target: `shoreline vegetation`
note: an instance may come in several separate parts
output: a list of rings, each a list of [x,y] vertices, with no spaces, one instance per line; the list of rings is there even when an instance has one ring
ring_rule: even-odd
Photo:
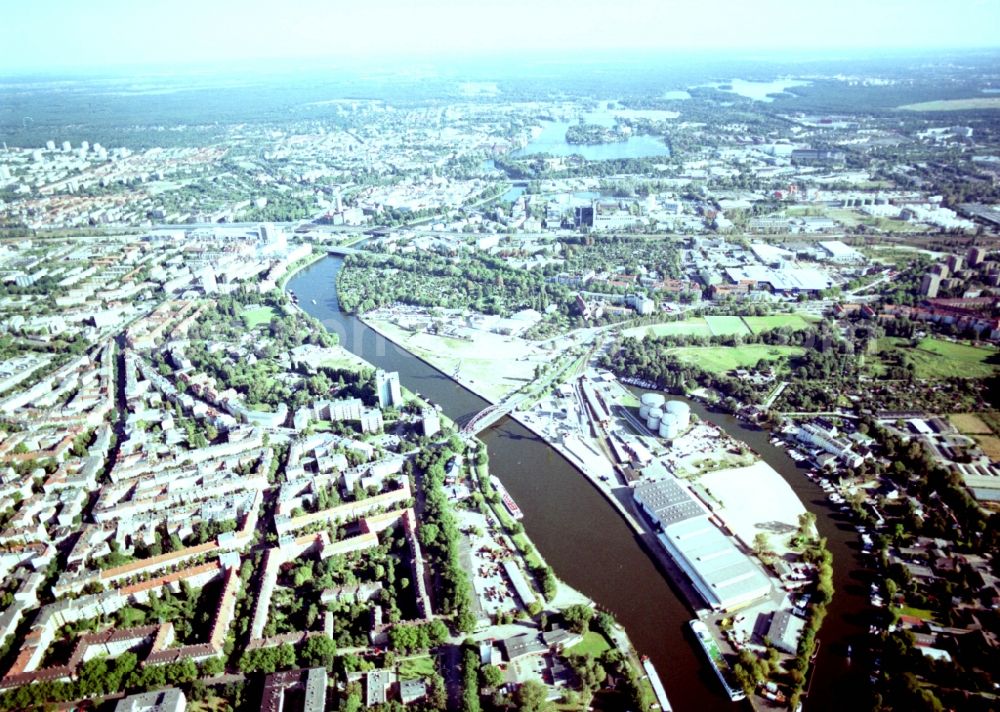
[[[554,570],[542,557],[524,530],[523,526],[506,512],[495,489],[490,481],[488,448],[484,442],[475,437],[476,457],[474,471],[485,503],[504,529],[514,546],[523,558],[530,574],[550,606],[564,612],[582,607],[597,613],[586,616],[591,623],[589,636],[596,633],[605,639],[610,647],[597,657],[583,650],[571,656],[570,663],[591,665],[598,661],[605,665],[617,665],[625,686],[624,692],[639,709],[646,710],[650,709],[655,697],[650,679],[644,675],[641,658],[624,629],[608,612],[601,609],[597,603],[556,576]],[[471,384],[448,375],[430,360],[409,350],[405,344],[361,315],[359,320],[375,332],[484,400],[491,403],[496,402]],[[544,441],[543,434],[515,412],[510,416]],[[640,529],[613,495],[608,498],[639,533]],[[457,431],[461,426],[445,414],[440,412],[441,423]],[[426,404],[425,399],[403,387],[404,397]],[[573,461],[564,449],[548,443],[574,467]],[[303,260],[295,271],[299,271],[319,260]],[[372,370],[376,366],[356,355],[358,361]],[[287,279],[282,288],[287,294]],[[540,606],[534,614],[544,613]],[[593,484],[600,489],[598,482],[592,480]]]
[[[597,145],[613,143],[622,143],[628,141],[628,136],[616,128],[612,128],[591,124],[579,124],[568,127],[565,139],[568,144],[575,145]]]

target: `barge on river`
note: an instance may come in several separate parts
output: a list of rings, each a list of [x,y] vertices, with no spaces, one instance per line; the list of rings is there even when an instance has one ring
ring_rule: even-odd
[[[712,636],[704,622],[695,618],[688,623],[694,633],[702,649],[708,658],[725,690],[732,701],[739,701],[745,699],[745,693],[735,682],[732,678],[732,672],[721,651],[716,640]]]

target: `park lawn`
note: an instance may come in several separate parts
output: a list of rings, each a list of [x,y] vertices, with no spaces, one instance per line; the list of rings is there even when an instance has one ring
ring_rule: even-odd
[[[584,634],[582,641],[568,649],[566,653],[570,655],[584,655],[589,654],[595,657],[599,657],[604,651],[610,649],[610,645],[604,635],[595,631],[589,631]]]
[[[734,369],[755,366],[762,358],[769,361],[786,362],[790,357],[801,355],[804,351],[803,347],[791,346],[775,346],[764,344],[750,344],[736,347],[683,347],[671,350],[670,353],[681,360],[700,367],[712,373],[725,373]]]
[[[713,333],[703,317],[646,326],[639,326],[628,329],[623,332],[625,336],[629,336],[639,339],[649,336],[653,337],[689,335],[710,337]]]
[[[271,320],[275,315],[274,309],[268,306],[263,306],[257,308],[244,310],[240,315],[248,329],[252,329],[262,324],[269,324]]]
[[[965,378],[985,378],[997,373],[997,365],[1000,361],[1000,357],[996,348],[982,348],[929,337],[920,341],[916,348],[903,347],[906,359],[914,365],[916,374],[919,378],[932,379],[942,379],[954,377]]]
[[[428,655],[418,657],[403,659],[399,664],[399,675],[401,679],[410,680],[423,678],[432,676],[435,672],[435,666],[434,659]]]
[[[721,336],[726,335],[749,335],[751,332],[740,316],[707,316],[705,319],[713,335]]]
[[[934,615],[932,611],[928,609],[923,609],[907,606],[902,606],[896,609],[899,615],[904,615],[922,619],[925,620],[930,621],[934,619]]]
[[[767,331],[786,327],[790,327],[797,330],[804,329],[812,325],[813,321],[800,314],[781,314],[779,315],[774,315],[750,317],[743,317],[743,320],[752,333],[757,334]]]

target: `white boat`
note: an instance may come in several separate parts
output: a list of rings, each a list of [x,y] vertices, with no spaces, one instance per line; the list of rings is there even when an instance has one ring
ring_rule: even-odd
[[[505,507],[513,518],[517,520],[523,519],[523,512],[509,494],[499,479],[491,474],[490,479],[494,487],[497,491]]]
[[[667,697],[666,693],[659,676],[652,663],[647,656],[642,656],[642,663],[661,709],[664,712],[672,712],[672,707]]]

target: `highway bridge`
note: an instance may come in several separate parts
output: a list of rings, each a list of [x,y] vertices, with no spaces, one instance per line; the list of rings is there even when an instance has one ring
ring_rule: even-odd
[[[328,247],[328,254],[332,256],[344,256],[358,254],[362,253],[364,251],[345,246]]]

